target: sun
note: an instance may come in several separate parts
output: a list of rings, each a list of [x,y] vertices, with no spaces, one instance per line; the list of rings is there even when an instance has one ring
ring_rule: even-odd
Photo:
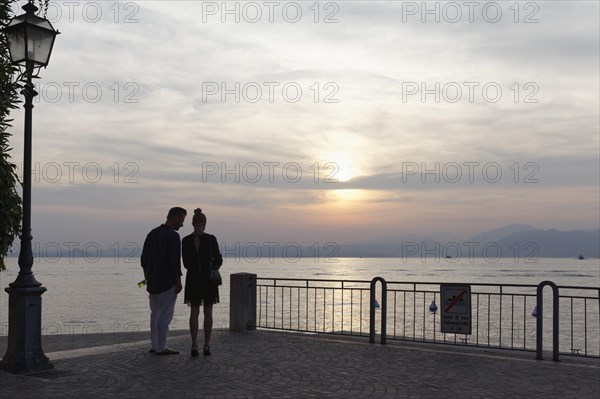
[[[328,198],[339,205],[362,200],[365,198],[365,191],[360,189],[350,188],[343,188],[343,183],[347,183],[361,175],[360,172],[358,157],[347,151],[335,151],[321,157],[321,161],[312,166],[318,166],[319,178],[321,183],[327,183]]]
[[[346,182],[360,175],[356,159],[352,157],[349,153],[343,153],[332,153],[325,157],[323,157],[323,161],[315,163],[318,174],[321,181],[328,183]]]

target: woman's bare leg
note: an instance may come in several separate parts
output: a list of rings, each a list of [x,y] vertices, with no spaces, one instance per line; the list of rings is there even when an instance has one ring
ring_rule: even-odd
[[[213,317],[212,313],[213,309],[213,305],[211,304],[205,304],[204,307],[204,345],[206,346],[210,345],[210,339],[212,331],[213,323]]]
[[[197,348],[197,344],[198,324],[199,310],[199,306],[191,306],[190,317],[189,322],[191,338],[192,342],[192,346]]]

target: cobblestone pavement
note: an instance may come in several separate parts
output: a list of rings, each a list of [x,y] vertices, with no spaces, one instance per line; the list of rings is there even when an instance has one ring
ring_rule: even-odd
[[[390,342],[386,345],[369,344],[366,337],[342,337],[274,332],[262,330],[242,333],[215,330],[211,344],[212,356],[192,358],[189,353],[190,341],[186,331],[170,332],[169,346],[182,352],[178,355],[158,356],[149,353],[148,333],[108,334],[92,338],[83,336],[53,336],[44,338],[44,349],[55,369],[31,375],[15,375],[0,371],[0,398],[304,398],[591,398],[598,399],[600,390],[600,360],[564,357],[559,362],[536,360],[534,353],[500,351],[472,348]],[[6,342],[0,340],[0,348],[4,354]]]

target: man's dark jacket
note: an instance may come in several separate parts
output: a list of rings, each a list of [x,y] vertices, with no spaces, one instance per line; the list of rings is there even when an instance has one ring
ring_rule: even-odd
[[[174,229],[167,225],[163,224],[154,229],[148,234],[144,243],[141,259],[141,263],[147,283],[147,291],[151,294],[159,294],[167,290],[176,285],[178,277],[182,276],[181,267],[181,249],[180,236]]]

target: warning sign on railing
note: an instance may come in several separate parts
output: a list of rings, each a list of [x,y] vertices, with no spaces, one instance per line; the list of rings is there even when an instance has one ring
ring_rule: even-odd
[[[441,284],[440,288],[440,292],[442,300],[441,313],[441,332],[447,333],[466,334],[471,334],[471,290],[470,285],[454,284]]]

